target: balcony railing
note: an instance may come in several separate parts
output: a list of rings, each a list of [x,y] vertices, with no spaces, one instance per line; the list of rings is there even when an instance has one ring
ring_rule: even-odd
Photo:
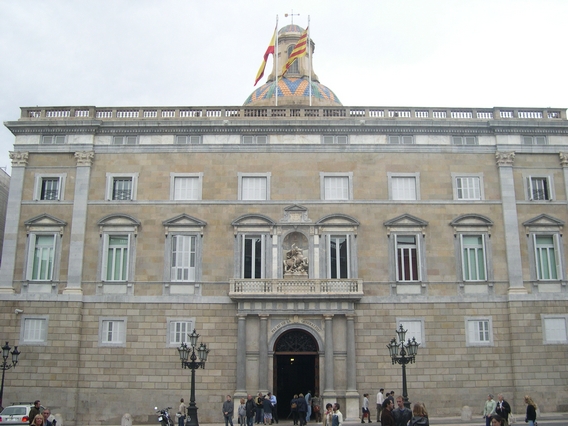
[[[329,298],[352,299],[359,300],[363,295],[362,280],[356,279],[236,279],[230,281],[230,289],[229,296],[234,299],[277,298],[283,297],[296,298],[325,299]]]

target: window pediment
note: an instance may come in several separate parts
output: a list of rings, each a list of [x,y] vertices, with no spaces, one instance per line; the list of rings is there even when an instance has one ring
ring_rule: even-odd
[[[281,221],[285,223],[289,223],[291,222],[298,223],[302,223],[311,222],[308,216],[308,209],[299,205],[295,204],[284,208],[284,216]]]
[[[30,232],[47,231],[53,232],[57,227],[60,234],[62,234],[64,228],[68,223],[48,214],[45,213],[34,217],[24,222],[28,233]]]
[[[234,228],[235,235],[239,232],[272,232],[273,228],[276,224],[272,219],[267,216],[259,214],[247,214],[241,216],[235,220],[231,223]]]
[[[360,225],[360,222],[351,216],[343,214],[332,214],[323,217],[318,220],[316,224],[319,228],[320,232],[340,232],[338,231],[357,233],[357,230]]]
[[[384,226],[387,227],[387,236],[393,231],[407,231],[420,232],[424,235],[425,229],[428,225],[428,222],[424,220],[409,214],[404,214],[384,222]]]
[[[542,214],[522,223],[525,227],[527,235],[531,232],[546,231],[556,230],[561,233],[564,225],[563,221],[552,216],[546,214]]]
[[[191,216],[184,213],[167,220],[162,223],[165,228],[165,234],[167,235],[171,228],[177,231],[198,232],[203,236],[203,230],[207,223],[201,220]]]
[[[454,227],[454,235],[459,232],[469,232],[467,231],[476,232],[483,232],[490,233],[490,230],[493,225],[493,221],[491,221],[488,217],[478,214],[472,213],[458,216],[450,222],[450,226]]]
[[[139,228],[141,224],[138,220],[131,216],[126,214],[113,214],[103,217],[98,223],[100,230],[101,235],[106,228],[107,232],[110,229],[118,231],[132,232],[136,235]]]

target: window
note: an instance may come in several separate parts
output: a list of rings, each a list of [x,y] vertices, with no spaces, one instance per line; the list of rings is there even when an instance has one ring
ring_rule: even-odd
[[[256,279],[257,278],[264,278],[265,262],[265,245],[266,235],[244,235],[242,239],[242,278]]]
[[[48,316],[24,316],[22,319],[22,328],[20,334],[20,340],[21,344],[46,344],[47,342]]]
[[[137,186],[138,174],[127,173],[115,174],[107,173],[107,192],[106,196],[107,200],[120,201],[130,201],[136,199]]]
[[[325,144],[347,144],[348,142],[348,136],[346,135],[326,135],[322,137],[322,143]]]
[[[474,136],[452,136],[452,144],[455,145],[478,145],[477,138]]]
[[[396,255],[397,281],[420,281],[420,275],[419,248],[417,242],[417,235],[395,235],[396,243]]]
[[[66,174],[44,174],[40,175],[36,175],[33,199],[37,201],[57,201],[63,199],[64,187]]]
[[[289,74],[295,73],[299,73],[299,58],[298,58],[291,64],[287,72]],[[287,50],[288,58],[289,58],[295,46],[296,45],[290,45]]]
[[[56,234],[30,234],[30,250],[28,259],[32,261],[28,262],[27,279],[31,281],[51,281],[53,277],[55,259],[56,245]]]
[[[129,254],[130,236],[128,235],[111,235],[105,234],[105,238],[104,257],[102,279],[104,281],[127,281],[128,279]]]
[[[99,345],[104,346],[115,346],[124,347],[126,343],[126,332],[127,318],[100,318],[99,327]]]
[[[481,200],[484,198],[482,182],[482,175],[473,175],[469,176],[457,175],[452,173],[453,178],[454,194],[454,199],[459,200]]]
[[[243,135],[241,141],[242,144],[267,144],[268,142],[268,136],[266,135]]]
[[[64,144],[65,142],[65,137],[64,135],[50,136],[52,135],[48,136],[43,136],[42,139],[42,144]]]
[[[466,317],[465,321],[466,325],[466,346],[493,346],[492,322],[492,317],[482,318],[476,318]]]
[[[388,143],[391,144],[414,144],[414,139],[412,135],[389,135],[388,138]]]
[[[397,329],[402,325],[407,332],[405,338],[406,341],[413,338],[423,347],[425,346],[424,337],[424,319],[408,318],[397,318]]]
[[[553,196],[551,192],[551,184],[549,176],[531,176],[527,178],[528,199],[532,201],[549,201],[553,199]]]
[[[558,280],[561,274],[559,272],[559,265],[557,243],[555,240],[555,235],[541,235],[533,234],[535,251],[536,269],[537,280]]]
[[[114,136],[113,139],[113,145],[136,145],[138,142],[138,137],[134,135],[135,136]]]
[[[550,344],[564,344],[568,343],[568,329],[567,325],[568,321],[568,315],[542,315],[543,342]]]
[[[175,143],[178,144],[201,144],[202,142],[202,136],[200,135],[177,135],[176,138]]]
[[[183,343],[188,343],[188,334],[192,334],[191,333],[194,328],[195,319],[168,319],[168,346],[179,346]]]
[[[392,200],[420,200],[419,191],[419,174],[396,174],[388,173],[389,189],[389,198]]]
[[[463,281],[485,281],[487,277],[486,259],[485,252],[484,235],[460,235],[461,242]]]
[[[197,174],[171,174],[171,194],[170,198],[174,200],[201,200],[202,194],[202,179],[203,173]]]
[[[320,173],[322,200],[348,200],[352,199],[352,173],[344,174],[324,173]]]
[[[546,136],[522,136],[522,141],[523,145],[545,145],[547,144],[547,140]]]
[[[256,174],[243,174],[239,173],[239,200],[270,200],[270,173]]]
[[[330,235],[328,239],[328,278],[334,279],[345,278],[350,278],[350,271],[349,266],[350,262],[349,255],[350,252],[349,247],[349,240],[347,235]]]
[[[171,281],[195,281],[196,263],[196,237],[192,235],[175,235],[172,237],[171,276]]]

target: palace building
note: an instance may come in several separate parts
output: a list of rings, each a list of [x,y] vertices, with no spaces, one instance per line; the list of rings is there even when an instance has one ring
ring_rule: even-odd
[[[19,364],[6,374],[4,404],[38,399],[64,418],[66,425],[117,424],[127,411],[137,424],[155,422],[153,406],[174,406],[190,394],[190,370],[182,370],[177,348],[195,328],[210,351],[205,368],[196,371],[196,400],[201,423],[221,422],[221,405],[228,393],[237,401],[248,394],[271,391],[278,397],[280,418],[288,417],[292,394],[310,391],[324,403],[338,401],[347,420],[358,418],[363,394],[369,392],[372,406],[379,387],[402,393],[401,365],[393,365],[387,346],[401,324],[419,344],[416,362],[406,366],[409,400],[426,402],[431,416],[459,416],[464,405],[481,412],[487,393],[503,393],[516,414],[524,409],[523,395],[531,394],[543,412],[568,411],[568,338],[567,243],[562,234],[568,218],[568,122],[565,108],[516,108],[348,107],[312,70],[314,43],[308,40],[310,55],[300,56],[283,77],[278,66],[241,106],[197,107],[24,107],[18,120],[4,123],[15,136],[0,277],[2,339],[21,350]],[[305,29],[290,24],[278,30],[278,64],[284,64]]]

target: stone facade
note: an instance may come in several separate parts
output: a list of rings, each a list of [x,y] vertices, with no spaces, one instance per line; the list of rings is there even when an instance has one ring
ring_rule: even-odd
[[[325,401],[341,401],[347,419],[358,417],[363,392],[374,396],[380,387],[401,393],[401,367],[392,363],[386,347],[401,323],[421,341],[416,361],[407,368],[410,400],[425,402],[432,416],[457,415],[465,404],[481,410],[486,394],[502,392],[517,413],[524,409],[523,395],[530,392],[544,413],[566,410],[568,371],[566,244],[562,235],[568,206],[568,124],[564,109],[478,109],[278,107],[126,108],[67,107],[63,108],[22,108],[21,119],[5,124],[14,133],[13,168],[0,280],[0,311],[5,339],[21,349],[20,364],[6,375],[5,403],[40,399],[71,424],[118,423],[125,412],[132,413],[135,423],[153,422],[153,406],[173,406],[182,396],[188,400],[190,371],[180,369],[176,324],[196,329],[211,350],[205,369],[197,371],[196,391],[200,422],[220,422],[220,407],[228,392],[237,398],[260,391],[287,392],[285,371],[308,377],[295,392],[316,391]],[[300,247],[304,264],[301,275],[285,275],[291,247]],[[306,369],[284,365],[290,357],[310,361]],[[179,183],[194,185],[186,197],[176,192]],[[290,336],[308,340],[293,350]],[[177,241],[187,241],[192,248],[178,251]],[[189,265],[175,264],[177,256],[188,256]],[[34,257],[48,262],[34,265]]]

